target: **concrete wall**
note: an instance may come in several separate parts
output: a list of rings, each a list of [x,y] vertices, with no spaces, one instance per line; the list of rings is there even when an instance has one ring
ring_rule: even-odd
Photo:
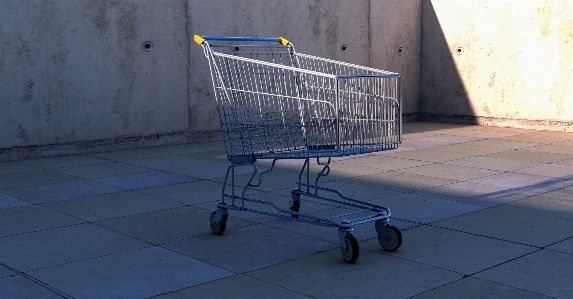
[[[193,139],[219,135],[219,122],[215,108],[207,62],[200,47],[192,42],[191,35],[285,36],[295,44],[297,51],[363,65],[370,65],[404,73],[404,112],[417,113],[420,38],[419,33],[421,1],[331,0],[291,1],[269,0],[38,0],[0,0],[0,160],[69,154],[187,142]]]
[[[162,143],[174,136],[178,140],[188,129],[188,73],[187,2],[183,0],[162,1],[161,6],[155,1],[127,0],[93,0],[87,1],[65,0],[1,0],[0,9],[0,153],[5,159],[32,156],[53,155],[97,150],[97,146],[107,148],[126,143],[163,138]],[[149,40],[149,48],[144,47]]]
[[[402,111],[404,120],[414,120],[418,119],[420,92],[420,66],[422,42],[421,31],[422,9],[422,0],[390,0],[380,1],[372,0],[371,5],[371,16],[370,20],[371,32],[370,38],[371,42],[370,63],[373,67],[400,73],[402,77]]]
[[[420,115],[422,119],[552,130],[573,131],[573,80],[572,76],[573,62],[573,1],[465,1],[425,0],[422,20],[423,38],[422,42]]]

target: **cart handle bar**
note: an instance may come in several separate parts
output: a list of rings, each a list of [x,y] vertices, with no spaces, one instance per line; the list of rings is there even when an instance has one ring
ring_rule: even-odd
[[[205,36],[195,35],[194,40],[197,44],[201,45],[204,41],[208,40],[229,41],[243,41],[266,42],[277,42],[284,46],[288,46],[289,42],[286,38],[281,37],[275,38],[268,38],[246,37],[241,37],[219,36]]]

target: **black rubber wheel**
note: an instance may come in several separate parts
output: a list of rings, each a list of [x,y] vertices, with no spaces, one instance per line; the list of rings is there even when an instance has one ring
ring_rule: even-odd
[[[290,210],[295,212],[299,212],[300,208],[300,201],[294,201],[291,207],[290,206]],[[291,213],[291,217],[295,218],[299,218],[298,217],[297,215],[292,215]]]
[[[351,235],[347,235],[346,237],[345,235],[345,240],[347,248],[347,250],[344,250],[341,245],[341,247],[342,255],[346,262],[351,263],[353,263],[358,259],[359,255],[359,247],[358,242],[355,237]]]
[[[386,240],[381,237],[382,236],[378,235],[378,241],[380,245],[384,250],[389,251],[394,251],[398,249],[401,245],[402,243],[402,237],[401,233],[397,228],[393,226],[387,225],[386,228],[387,231],[390,236],[390,240]]]
[[[210,216],[210,225],[211,229],[215,234],[220,235],[225,231],[226,227],[226,225],[227,215],[223,215],[223,218],[219,224],[214,225],[213,223],[214,217],[215,219],[216,212],[212,212]]]

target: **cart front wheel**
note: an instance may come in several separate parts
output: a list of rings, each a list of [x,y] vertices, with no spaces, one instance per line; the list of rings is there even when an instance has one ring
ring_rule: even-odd
[[[211,229],[215,234],[220,235],[225,231],[226,227],[226,225],[227,215],[223,215],[223,217],[221,221],[217,224],[213,224],[213,221],[215,217],[216,213],[217,212],[212,212],[210,216],[210,225]]]
[[[358,259],[359,255],[359,247],[358,242],[355,237],[351,235],[346,235],[345,239],[347,250],[344,250],[342,246],[341,247],[342,255],[346,262],[351,263],[353,263]]]
[[[396,227],[387,225],[389,226],[386,226],[386,230],[390,236],[390,240],[386,240],[379,235],[378,236],[378,241],[380,245],[384,250],[389,251],[394,251],[398,249],[401,245],[402,243],[402,237],[401,233]]]

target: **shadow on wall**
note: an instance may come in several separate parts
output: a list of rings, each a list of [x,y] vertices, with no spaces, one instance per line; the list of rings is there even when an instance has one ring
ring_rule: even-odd
[[[451,123],[459,123],[477,125],[476,114],[469,100],[468,91],[462,80],[454,55],[461,56],[465,54],[464,46],[449,46],[431,0],[424,0],[423,5],[422,28],[422,48],[420,73],[420,96],[419,119],[423,121],[439,121]]]

